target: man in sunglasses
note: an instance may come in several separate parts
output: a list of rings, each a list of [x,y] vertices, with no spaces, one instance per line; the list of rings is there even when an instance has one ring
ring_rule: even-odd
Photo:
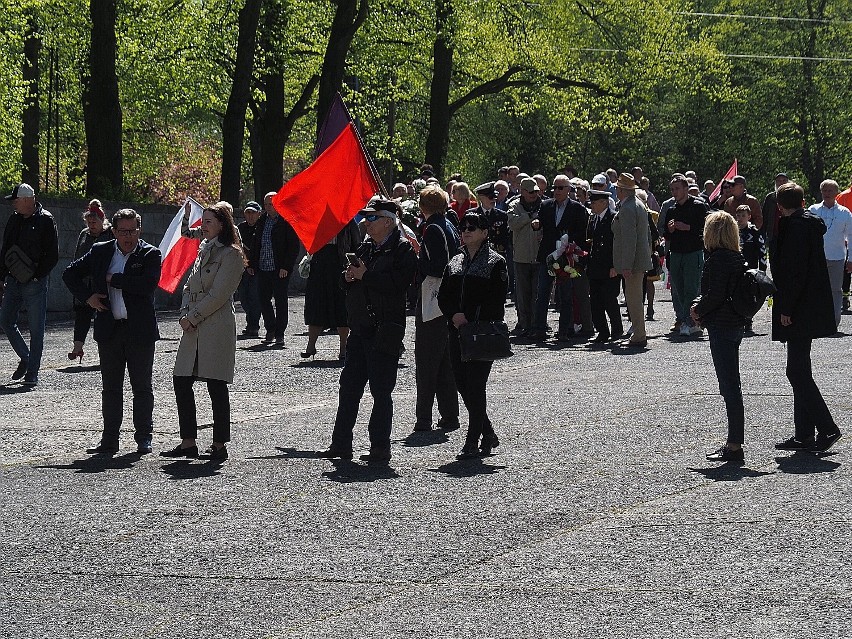
[[[412,246],[398,228],[398,219],[401,209],[397,202],[377,195],[361,210],[368,237],[351,258],[344,275],[348,321],[350,329],[344,367],[341,373],[338,410],[329,448],[318,452],[317,457],[351,459],[353,455],[353,432],[364,390],[368,383],[374,402],[368,425],[370,452],[359,459],[370,464],[387,464],[391,458],[390,440],[393,415],[392,393],[396,383],[399,355],[406,324],[406,293],[416,271],[416,259]]]
[[[154,307],[154,294],[161,275],[161,251],[141,239],[141,217],[133,209],[120,209],[112,218],[115,240],[94,245],[87,254],[70,264],[63,273],[63,280],[75,298],[95,309],[94,338],[98,346],[103,389],[102,396],[103,431],[99,445],[86,451],[93,454],[112,455],[118,452],[120,430],[123,414],[123,389],[125,369],[129,376],[133,397],[133,420],[138,454],[144,454],[152,452],[153,407],[154,403],[152,376],[156,341],[160,338]]]

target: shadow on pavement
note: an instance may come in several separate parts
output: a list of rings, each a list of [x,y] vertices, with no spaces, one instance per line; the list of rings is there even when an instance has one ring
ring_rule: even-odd
[[[208,461],[200,463],[194,463],[189,460],[179,460],[174,462],[168,463],[162,466],[162,471],[168,475],[173,480],[179,480],[196,479],[221,475],[220,472],[223,461]]]
[[[100,371],[100,364],[94,365],[88,365],[84,366],[79,364],[75,365],[71,365],[61,368],[56,369],[57,372],[67,373],[90,372],[96,371]]]
[[[691,471],[705,476],[705,477],[714,481],[739,481],[745,478],[755,478],[775,474],[775,472],[754,470],[733,462],[728,462],[720,465],[708,468],[687,468]]]
[[[778,464],[778,471],[790,474],[805,474],[831,472],[835,471],[840,467],[840,463],[825,458],[836,453],[829,453],[821,455],[803,451],[784,457],[776,457],[775,459]]]
[[[274,455],[248,457],[245,459],[252,459],[256,460],[265,459],[316,459],[316,451],[312,450],[301,450],[294,448],[276,447],[276,450],[280,451],[280,454]]]
[[[409,434],[402,442],[403,446],[416,448],[439,444],[448,442],[450,438],[446,431],[442,430],[433,430],[431,431],[416,431]]]
[[[35,387],[26,386],[18,384],[14,385],[0,386],[0,395],[6,395],[23,393],[28,392],[35,390]]]
[[[74,460],[67,464],[41,465],[35,467],[50,469],[72,470],[80,474],[99,473],[111,470],[127,470],[132,468],[134,463],[138,462],[142,457],[141,453],[131,452],[119,456],[103,455],[92,455],[82,459]]]
[[[340,483],[363,483],[389,479],[395,479],[400,477],[393,468],[389,466],[371,465],[362,465],[349,460],[330,460],[335,467],[333,471],[326,471],[322,473],[322,477]]]
[[[323,360],[310,360],[308,361],[304,360],[291,364],[291,367],[298,368],[341,368],[345,362],[337,359],[329,360],[321,359]]]
[[[452,477],[461,478],[475,477],[481,475],[487,475],[496,473],[507,468],[507,466],[484,464],[481,458],[474,458],[476,459],[460,460],[450,462],[433,469],[427,469],[431,472],[436,472],[445,474]]]

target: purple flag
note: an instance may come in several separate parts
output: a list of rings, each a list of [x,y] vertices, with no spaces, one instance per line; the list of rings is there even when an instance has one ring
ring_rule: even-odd
[[[352,120],[339,92],[336,93],[319,133],[316,143],[314,154],[315,159],[334,142]]]

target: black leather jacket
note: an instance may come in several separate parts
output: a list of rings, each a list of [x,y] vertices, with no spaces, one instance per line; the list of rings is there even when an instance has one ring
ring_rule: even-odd
[[[48,275],[58,262],[59,254],[57,229],[53,216],[37,202],[34,214],[26,219],[17,213],[11,216],[5,228],[2,246],[0,250],[0,279],[5,278],[8,273],[5,263],[6,252],[11,246],[18,245],[35,263],[34,279],[42,279]]]
[[[406,292],[414,277],[416,270],[416,257],[410,243],[395,229],[383,244],[377,247],[372,238],[367,238],[357,250],[356,254],[366,266],[367,270],[362,279],[343,284],[347,291],[346,304],[349,326],[352,332],[369,338],[375,334],[376,325],[383,322],[389,322],[406,326]]]

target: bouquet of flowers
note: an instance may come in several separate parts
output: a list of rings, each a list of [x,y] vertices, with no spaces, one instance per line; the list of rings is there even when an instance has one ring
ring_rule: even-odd
[[[582,249],[565,234],[556,242],[556,250],[546,256],[546,262],[548,270],[548,274],[556,277],[560,280],[579,277],[580,274],[576,268],[578,259],[589,254]]]

